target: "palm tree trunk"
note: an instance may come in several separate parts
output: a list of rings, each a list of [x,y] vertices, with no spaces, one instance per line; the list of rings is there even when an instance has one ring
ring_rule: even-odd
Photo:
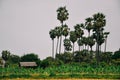
[[[92,51],[92,46],[91,48],[91,53]]]
[[[54,38],[52,41],[52,56],[54,59]]]
[[[57,38],[57,42],[56,49],[56,55],[58,50],[59,38]]]
[[[90,30],[88,33],[88,37],[90,37]],[[88,46],[87,50],[88,49],[89,52],[89,46],[88,44],[87,48]]]
[[[74,55],[74,42],[73,44],[73,57]]]
[[[62,39],[62,34],[60,37],[60,42],[59,51],[59,55],[61,53],[61,49]],[[63,28],[63,22],[61,22],[62,26]]]
[[[106,52],[107,41],[107,37],[105,40],[105,47],[104,52]]]
[[[64,54],[66,52],[65,47],[64,45]],[[66,41],[66,37],[65,35],[65,39]]]
[[[79,47],[79,53],[80,51],[80,45]]]

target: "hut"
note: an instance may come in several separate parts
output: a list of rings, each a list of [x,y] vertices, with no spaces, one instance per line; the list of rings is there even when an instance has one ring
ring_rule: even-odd
[[[37,66],[36,62],[20,62],[19,65],[19,67],[32,68],[36,68]]]

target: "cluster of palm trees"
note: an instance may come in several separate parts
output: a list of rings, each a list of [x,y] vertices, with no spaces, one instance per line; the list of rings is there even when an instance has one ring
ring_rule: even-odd
[[[61,52],[62,36],[64,36],[65,37],[63,41],[64,43],[64,52],[73,50],[73,56],[74,54],[74,48],[75,42],[77,42],[79,47],[78,50],[81,51],[81,47],[84,47],[82,48],[89,51],[89,48],[91,48],[90,51],[92,51],[92,47],[96,44],[96,57],[98,60],[99,62],[99,54],[101,51],[101,46],[104,42],[105,43],[105,47],[104,51],[106,52],[106,48],[107,38],[109,34],[109,32],[105,32],[104,29],[104,28],[106,24],[106,22],[105,15],[101,13],[94,14],[92,17],[89,17],[85,19],[85,23],[77,24],[74,26],[74,30],[72,31],[70,31],[70,29],[67,24],[64,23],[64,21],[66,21],[69,17],[68,18],[69,14],[67,9],[66,11],[66,7],[61,7],[57,9],[57,19],[60,21],[61,25],[56,27],[53,29],[51,29],[49,33],[53,43],[52,44],[52,56],[54,59],[54,39],[57,38],[56,51],[56,55],[57,53],[60,54]],[[89,31],[88,32],[88,36],[83,35],[85,34],[85,30]],[[59,51],[58,53],[58,49],[59,47]]]

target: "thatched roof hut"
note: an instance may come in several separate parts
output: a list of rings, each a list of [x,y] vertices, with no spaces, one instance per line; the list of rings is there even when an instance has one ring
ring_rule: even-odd
[[[20,62],[19,65],[21,67],[37,67],[37,66],[36,62]]]

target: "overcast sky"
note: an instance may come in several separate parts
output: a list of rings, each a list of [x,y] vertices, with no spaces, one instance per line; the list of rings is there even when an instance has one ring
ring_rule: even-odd
[[[59,8],[57,7],[66,6],[67,9],[69,13],[69,20],[68,20],[64,23],[68,24],[71,29],[73,29],[73,26],[79,23],[85,22],[85,18],[89,17],[98,12],[101,12],[106,15],[107,23],[105,27],[105,31],[110,31],[110,36],[109,34],[108,41],[107,50],[110,51],[115,51],[119,49],[120,47],[120,4],[120,0],[0,0],[0,56],[3,49],[4,50],[8,50],[13,54],[21,55],[29,53],[34,53],[39,55],[40,59],[43,59],[48,56],[51,56],[51,40],[49,36],[49,31],[56,26],[58,26],[61,24],[60,23],[57,19],[57,15],[56,10]]]

